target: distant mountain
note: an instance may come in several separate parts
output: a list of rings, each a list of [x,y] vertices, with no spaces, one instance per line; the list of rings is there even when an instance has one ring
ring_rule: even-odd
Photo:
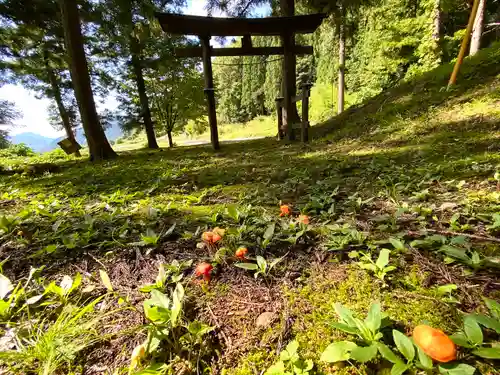
[[[24,143],[26,144],[36,152],[47,152],[55,149],[59,147],[57,143],[67,137],[50,138],[31,132],[26,132],[15,135],[11,137],[11,142],[15,144]],[[115,123],[105,131],[107,137],[109,141],[113,141],[122,136],[123,132],[117,123]],[[75,135],[77,142],[84,147],[87,143],[82,127],[75,129]]]
[[[27,145],[36,152],[42,152],[53,140],[53,138],[46,137],[32,132],[26,132],[24,133],[20,133],[13,136],[10,139],[12,143],[17,144],[23,143]]]

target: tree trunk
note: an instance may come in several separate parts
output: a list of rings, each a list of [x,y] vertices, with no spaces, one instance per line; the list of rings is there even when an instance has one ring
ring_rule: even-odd
[[[485,4],[485,0],[480,0],[474,23],[471,40],[470,49],[469,55],[473,55],[477,53],[480,48],[481,38],[483,31],[484,22]]]
[[[148,142],[148,148],[155,149],[159,148],[157,142],[151,116],[149,105],[141,63],[140,56],[140,47],[134,36],[131,36],[131,61],[135,77],[141,107],[141,111]]]
[[[344,111],[344,107],[345,79],[345,19],[345,13],[342,7],[341,11],[341,15],[340,19],[337,23],[339,43],[339,57],[338,80],[338,98],[337,102],[338,114],[342,113]]]
[[[437,63],[441,62],[442,53],[441,48],[441,11],[440,0],[434,0],[433,23],[432,39],[434,44],[433,49],[436,57]]]
[[[283,111],[284,115],[283,121],[285,129],[291,130],[291,124],[298,123],[301,121],[300,120],[295,102],[288,104],[287,101],[292,99],[296,94],[296,57],[293,53],[287,55],[285,50],[285,54],[283,59],[282,86],[283,91],[282,95],[285,99],[285,110]],[[294,0],[280,0],[281,12],[282,16],[293,16],[295,12]],[[295,44],[295,38],[293,34],[281,37],[281,42],[285,49],[293,49]],[[292,131],[288,136],[290,140],[294,140],[294,135]]]
[[[169,145],[170,148],[174,147],[172,138],[172,134],[171,131],[168,131],[167,134]]]
[[[44,51],[44,61],[52,91],[52,95],[56,103],[61,120],[68,139],[76,143],[75,137],[71,123],[69,115],[64,105],[59,85],[56,77],[52,69],[51,69],[46,51]],[[82,156],[79,150],[74,153],[78,157]]]
[[[83,126],[87,140],[91,160],[94,161],[112,158],[116,156],[107,139],[103,129],[99,122],[91,86],[87,62],[84,49],[77,3],[76,0],[59,0],[61,9],[65,39],[69,61],[71,76]]]

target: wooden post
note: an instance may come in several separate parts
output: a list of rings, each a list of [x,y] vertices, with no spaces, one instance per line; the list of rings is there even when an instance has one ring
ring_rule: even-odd
[[[293,112],[294,108],[293,97],[293,88],[296,78],[294,74],[295,69],[294,68],[295,60],[294,62],[293,41],[293,34],[288,33],[283,36],[284,59],[283,70],[284,83],[283,88],[284,104],[286,119],[286,129],[289,142],[295,140],[295,136],[293,128]]]
[[[212,66],[211,61],[210,36],[199,36],[201,42],[202,50],[203,67],[205,83],[205,87],[204,91],[207,99],[208,114],[211,137],[211,142],[214,150],[220,150],[218,135],[214,89]]]
[[[275,99],[276,103],[277,118],[278,130],[278,139],[283,141],[284,137],[283,126],[283,97],[279,97]]]
[[[463,61],[471,35],[472,30],[477,12],[479,4],[479,0],[474,0],[474,1],[468,24],[466,30],[456,62],[452,73],[449,80],[448,87],[449,87],[455,84],[459,70]]]
[[[309,119],[308,115],[309,109],[309,97],[311,84],[302,84],[302,110],[301,133],[301,141],[306,144],[309,140],[308,132],[309,128]]]

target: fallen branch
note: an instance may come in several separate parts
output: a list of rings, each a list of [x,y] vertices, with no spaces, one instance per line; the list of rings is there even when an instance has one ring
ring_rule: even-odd
[[[484,235],[479,235],[464,233],[449,231],[443,230],[429,229],[425,229],[425,232],[427,232],[439,234],[446,236],[461,236],[482,241],[488,241],[493,242],[500,243],[500,239],[498,238],[493,237]],[[424,232],[408,231],[408,234],[414,236],[420,236],[425,234]]]

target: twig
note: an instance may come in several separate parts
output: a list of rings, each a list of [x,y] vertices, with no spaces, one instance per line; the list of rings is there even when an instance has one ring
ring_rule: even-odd
[[[232,347],[232,343],[231,339],[227,336],[219,323],[218,319],[217,318],[210,307],[211,306],[207,304],[207,308],[209,312],[212,317],[217,328],[218,328],[226,342],[226,344],[229,351]]]
[[[425,229],[426,232],[435,233],[440,234],[446,236],[462,236],[478,240],[495,242],[500,243],[500,239],[494,237],[483,235],[479,235],[464,233],[449,231],[443,230],[429,229]],[[423,235],[424,233],[422,232],[408,231],[408,234],[413,235]]]

